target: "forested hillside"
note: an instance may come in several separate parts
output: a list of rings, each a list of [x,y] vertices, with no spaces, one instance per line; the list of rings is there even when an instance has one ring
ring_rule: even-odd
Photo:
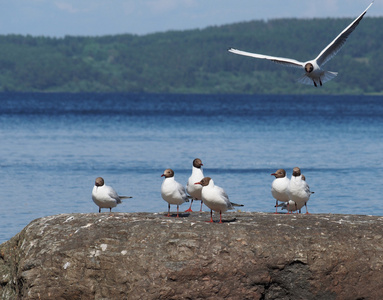
[[[246,22],[198,30],[172,31],[141,36],[127,34],[111,36],[50,38],[12,35],[0,36],[0,91],[81,92],[149,92],[182,93],[286,93],[293,94],[312,93],[353,94],[357,93],[383,93],[383,78],[380,74],[383,63],[383,18],[371,18],[365,17],[340,52],[329,62],[325,65],[325,69],[339,72],[338,77],[321,87],[306,86],[296,83],[296,79],[304,73],[294,68],[283,67],[270,62],[232,54],[227,51],[230,46],[243,50],[277,56],[289,57],[304,61],[313,58],[350,23],[353,19],[283,19]]]

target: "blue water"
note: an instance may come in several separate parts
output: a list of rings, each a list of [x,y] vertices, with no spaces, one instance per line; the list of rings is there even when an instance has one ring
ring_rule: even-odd
[[[6,94],[0,94],[0,168],[1,184],[0,197],[2,216],[0,220],[0,243],[8,240],[35,218],[62,213],[80,213],[97,212],[98,208],[90,199],[95,177],[101,176],[121,194],[135,197],[112,209],[117,212],[164,212],[168,207],[160,196],[161,175],[165,168],[174,169],[176,180],[185,184],[191,172],[192,160],[197,157],[203,159],[205,175],[213,178],[216,184],[224,188],[233,202],[243,203],[245,211],[273,212],[275,202],[271,196],[270,188],[273,178],[270,174],[280,168],[285,168],[290,178],[292,167],[299,166],[314,193],[308,204],[310,213],[333,213],[383,215],[382,199],[383,179],[383,98],[379,96],[310,96],[200,95],[109,94]],[[181,208],[186,210],[188,205],[184,204]]]

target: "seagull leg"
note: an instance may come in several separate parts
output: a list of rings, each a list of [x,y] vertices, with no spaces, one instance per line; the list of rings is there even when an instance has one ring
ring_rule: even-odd
[[[191,203],[189,209],[188,209],[184,212],[193,212],[191,208],[193,203],[193,200],[195,199],[191,199]]]
[[[276,206],[275,204],[276,209],[275,214],[278,214],[277,210],[278,206],[278,200],[276,200]]]
[[[316,86],[317,88],[317,85],[315,81],[313,80],[315,88]]]
[[[177,205],[177,216],[176,216],[178,219],[179,215],[179,205]]]
[[[320,86],[322,86],[322,82],[319,78]]]
[[[201,203],[200,212],[202,212],[203,201],[201,199]]]
[[[168,204],[168,213],[167,217],[170,217],[170,204]]]
[[[99,213],[101,213],[101,207],[99,207]]]
[[[218,223],[222,223],[222,215],[220,210],[220,222]]]
[[[307,205],[307,201],[305,204],[306,210],[306,214],[311,214],[308,212]]]
[[[206,221],[206,222],[213,223],[214,222],[212,218],[212,213],[213,215],[212,209],[210,213],[211,217],[211,220],[210,221]]]

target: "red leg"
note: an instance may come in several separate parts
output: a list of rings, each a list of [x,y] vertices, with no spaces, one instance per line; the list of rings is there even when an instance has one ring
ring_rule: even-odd
[[[222,215],[220,210],[220,222],[218,223],[222,223]]]
[[[184,212],[193,212],[191,208],[193,203],[193,199],[192,198],[191,203],[189,209],[188,209]]]
[[[277,210],[278,206],[278,200],[276,200],[276,207],[275,205],[276,209],[275,214],[278,214]]]
[[[307,203],[305,203],[306,210],[306,214],[310,214],[308,211],[307,207]]]
[[[212,218],[212,213],[213,215],[212,209],[210,214],[211,216],[211,220],[210,221],[206,221],[212,223],[214,222]]]
[[[201,203],[200,212],[202,212],[203,201],[201,199]]]
[[[168,204],[168,213],[167,217],[170,217],[170,204]]]
[[[179,205],[177,205],[177,216],[176,216],[178,219],[179,215]]]

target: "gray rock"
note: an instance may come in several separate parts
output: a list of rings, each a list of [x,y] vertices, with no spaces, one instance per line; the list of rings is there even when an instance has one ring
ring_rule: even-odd
[[[205,223],[210,217],[208,213],[185,214],[180,218],[167,218],[162,214],[132,213],[66,214],[41,218],[33,221],[12,239],[0,245],[0,299],[235,299],[381,299],[383,292],[383,218],[374,216],[342,215],[297,215],[235,212],[224,214],[225,224]]]

